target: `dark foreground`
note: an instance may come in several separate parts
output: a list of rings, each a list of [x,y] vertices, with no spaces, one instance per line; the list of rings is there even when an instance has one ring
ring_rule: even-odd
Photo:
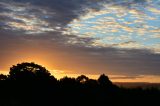
[[[65,77],[59,80],[58,80],[51,75],[50,74],[45,68],[38,65],[36,65],[32,63],[23,63],[16,66],[13,66],[10,70],[10,74],[6,76],[4,75],[0,75],[0,106],[160,106],[160,92],[158,89],[154,88],[145,89],[139,88],[135,88],[129,89],[125,88],[121,88],[115,85],[110,81],[108,77],[104,75],[104,74],[100,76],[98,80],[89,79],[89,78],[83,75],[78,77],[79,78],[71,78]]]

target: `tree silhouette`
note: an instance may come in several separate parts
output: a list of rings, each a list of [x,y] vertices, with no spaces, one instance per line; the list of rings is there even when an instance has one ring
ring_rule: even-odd
[[[108,76],[107,76],[104,74],[100,75],[100,77],[98,79],[98,83],[102,86],[112,86],[112,82],[109,80]]]
[[[79,76],[76,78],[65,77],[60,79],[61,80],[56,80],[50,73],[50,72],[40,65],[33,63],[22,63],[12,66],[10,69],[9,75],[6,75],[0,74],[0,106],[52,106],[56,105],[61,106],[91,106],[89,105],[96,106],[139,106],[149,106],[147,105],[152,106],[160,105],[159,99],[160,97],[160,90],[158,89],[147,89],[137,88],[131,89],[126,88],[118,87],[113,83],[109,80],[108,76],[104,74],[100,75],[101,76],[97,79],[99,80],[94,79],[90,79],[84,75]],[[5,80],[7,81],[2,81]]]
[[[79,83],[84,83],[90,79],[84,75],[80,75],[82,76],[78,76],[76,79],[76,81],[81,82]]]
[[[60,82],[61,84],[66,86],[67,84],[67,86],[71,86],[75,85],[76,81],[76,79],[74,78],[70,78],[66,76],[66,77],[60,79]]]
[[[46,69],[46,68],[41,66],[41,65],[36,64],[32,62],[32,63],[25,62],[20,64],[14,65],[10,68],[9,77],[10,79],[15,80],[32,80],[36,79],[41,80],[50,79],[51,75],[49,71],[47,70]]]
[[[0,74],[0,80],[6,80],[7,79],[7,75]]]

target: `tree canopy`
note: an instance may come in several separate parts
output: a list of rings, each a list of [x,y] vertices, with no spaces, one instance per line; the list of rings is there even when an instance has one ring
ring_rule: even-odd
[[[40,65],[36,64],[32,62],[32,63],[25,62],[20,64],[14,65],[10,68],[9,77],[10,79],[17,80],[32,80],[36,78],[37,79],[49,79],[51,75],[51,73],[44,67]]]

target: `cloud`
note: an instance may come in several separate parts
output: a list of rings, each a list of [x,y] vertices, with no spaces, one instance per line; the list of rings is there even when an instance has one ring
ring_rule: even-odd
[[[159,33],[158,26],[150,25],[149,19],[157,23],[158,18],[151,17],[150,14],[146,14],[142,9],[144,5],[150,6],[149,3],[152,4],[149,0],[126,0],[122,1],[116,0],[69,0],[13,0],[1,0],[0,5],[0,53],[1,65],[0,69],[5,69],[16,62],[27,61],[32,61],[39,62],[43,61],[48,62],[53,70],[70,70],[72,74],[82,73],[87,74],[99,74],[104,73],[109,74],[134,75],[159,75],[160,65],[159,45],[147,49],[145,44],[148,40],[142,40],[142,38],[150,39],[150,34],[156,35]],[[127,17],[131,15],[131,18]],[[154,49],[154,52],[151,50]]]
[[[98,11],[94,9],[88,9],[86,10],[86,14],[80,16],[79,19],[74,20],[69,23],[68,28],[67,30],[69,34],[71,34],[75,35],[79,37],[89,37],[94,38],[93,43],[90,45],[94,46],[111,47],[116,45],[117,48],[138,49],[136,48],[143,49],[149,49],[153,51],[154,53],[158,53],[159,52],[158,46],[155,50],[152,46],[148,47],[148,44],[154,43],[150,40],[150,35],[156,36],[159,32],[159,26],[155,24],[159,21],[159,18],[156,17],[156,18],[152,15],[150,15],[154,12],[152,11],[149,12],[148,8],[154,8],[151,6],[156,6],[153,1],[146,1],[148,0],[141,1],[133,0],[129,1],[125,0],[127,1],[119,1],[109,2],[105,4],[103,4],[103,7],[99,10]],[[138,43],[135,43],[122,45],[123,42],[128,42],[132,39]],[[125,35],[125,39],[124,36],[123,36],[123,40],[121,35],[124,35]]]
[[[113,80],[118,79],[118,80],[123,79],[123,80],[126,79],[130,79],[134,80],[140,78],[144,78],[144,76],[113,76],[109,77]]]
[[[5,17],[1,20],[1,24],[2,22],[4,26],[3,29],[10,30],[19,31],[23,31],[27,34],[38,33],[36,34],[47,32],[51,32],[55,31],[57,26],[52,26],[48,21],[48,19],[54,16],[54,12],[50,12],[50,10],[46,8],[42,7],[41,8],[39,7],[33,6],[33,5],[28,3],[26,4],[19,3],[13,2],[11,2],[11,4],[0,2],[2,3],[0,3],[3,8],[9,10],[7,11],[2,11],[0,14],[1,17]]]
[[[155,8],[153,7],[149,7],[148,10],[155,14],[160,14],[160,9]]]
[[[90,13],[86,11],[89,9],[93,9],[95,12],[97,11],[96,15],[101,15],[106,13],[108,11],[100,10],[102,11],[98,11],[102,7],[98,6],[101,5],[104,3],[120,6],[122,6],[126,4],[127,3],[126,1],[122,2],[118,2],[117,0],[114,1],[106,0],[99,1],[95,0],[90,1],[80,0],[71,1],[59,0],[48,0],[44,2],[45,1],[37,0],[36,1],[30,0],[8,0],[7,2],[3,0],[2,0],[0,4],[1,4],[1,11],[5,13],[6,15],[2,14],[1,16],[11,18],[15,21],[15,20],[24,22],[26,25],[26,22],[27,20],[32,22],[32,27],[30,28],[34,30],[33,26],[36,27],[35,29],[36,30],[50,31],[54,31],[54,28],[48,25],[50,22],[55,26],[59,25],[58,27],[66,26],[66,25],[74,19],[79,18],[79,16],[84,15],[86,12],[87,14]],[[45,25],[43,26],[40,24],[40,26],[42,26],[42,29],[38,28],[37,27],[37,23],[42,23],[42,24],[45,23]],[[139,1],[135,1],[133,0],[131,4],[141,2]],[[13,24],[9,25],[7,26],[13,27]],[[20,27],[19,29],[24,29],[24,27]],[[16,22],[17,24],[21,24],[22,23]],[[12,14],[11,16],[7,15],[7,14]],[[51,27],[49,29],[45,28],[47,27]],[[27,18],[28,15],[30,19]],[[145,0],[142,1],[145,2]],[[27,24],[26,27],[28,27]],[[87,15],[90,16],[92,15]],[[65,20],[64,18],[65,16]]]
[[[128,42],[123,42],[116,44],[112,44],[113,48],[114,46],[116,47],[119,46],[117,47],[124,48],[143,48],[140,46],[142,45],[135,41],[126,41]]]
[[[52,67],[48,69],[57,70],[70,70],[69,74],[98,74],[105,73],[110,75],[114,74],[119,75],[158,75],[160,74],[159,70],[160,60],[160,55],[154,54],[153,54],[149,51],[140,49],[134,50],[116,49],[108,47],[103,47],[99,48],[95,47],[87,47],[79,46],[82,44],[80,44],[69,46],[62,43],[61,39],[57,40],[58,38],[55,40],[52,39],[52,35],[40,36],[37,40],[37,36],[29,36],[21,37],[23,36],[16,37],[11,34],[12,35],[6,35],[2,38],[1,36],[0,43],[1,52],[0,50],[1,62],[1,66],[5,66],[6,67],[1,67],[1,69],[7,68],[12,65],[22,61],[34,61],[38,63],[40,62],[40,60],[48,62]],[[55,32],[55,36],[58,36],[58,32],[57,35]],[[48,64],[44,64],[42,65],[46,65]],[[32,55],[35,54],[37,55]]]

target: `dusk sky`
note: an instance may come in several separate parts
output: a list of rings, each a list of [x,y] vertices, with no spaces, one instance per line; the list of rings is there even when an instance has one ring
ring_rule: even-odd
[[[97,78],[99,75],[104,73],[110,77],[112,81],[127,82],[160,82],[160,0],[0,0],[0,73],[7,74],[9,71],[9,67],[18,63],[25,62],[33,62],[45,66],[51,73],[57,77],[62,77],[66,75],[71,76],[75,76],[83,74],[87,75],[92,78]]]

